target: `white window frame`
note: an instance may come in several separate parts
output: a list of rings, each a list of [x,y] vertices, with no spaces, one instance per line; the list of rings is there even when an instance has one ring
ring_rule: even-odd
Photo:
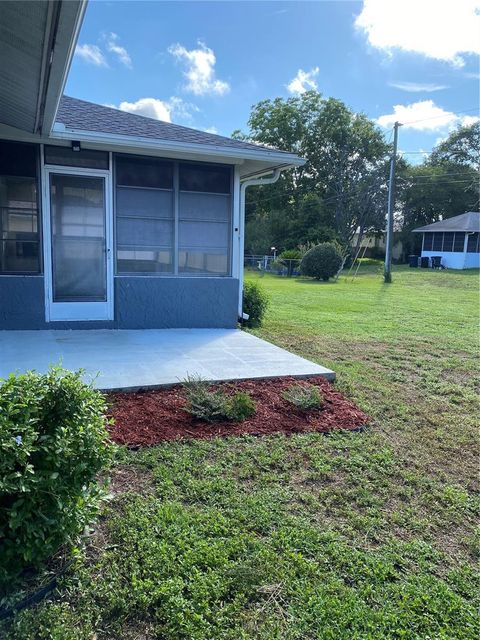
[[[45,317],[47,322],[66,321],[112,321],[114,317],[114,280],[113,257],[113,217],[112,194],[112,159],[109,151],[109,169],[105,170],[82,168],[58,165],[46,165],[44,162],[43,147],[41,151],[42,203],[43,244],[43,255],[45,294]],[[105,231],[106,253],[106,301],[96,302],[53,302],[53,295],[52,250],[51,232],[50,186],[50,174],[95,177],[104,178],[105,192]]]
[[[172,272],[139,272],[141,273],[118,271],[117,264],[117,218],[116,203],[114,207],[114,227],[115,231],[114,254],[114,274],[116,278],[219,278],[223,279],[230,278],[238,278],[238,251],[239,225],[238,219],[239,215],[239,174],[237,165],[182,159],[177,159],[142,155],[123,152],[119,152],[112,157],[111,166],[113,180],[112,185],[115,204],[117,197],[116,161],[115,155],[124,155],[132,157],[146,158],[173,163],[173,185],[172,190],[158,188],[163,191],[173,191],[173,221]],[[181,193],[190,193],[207,194],[230,198],[230,216],[227,222],[229,229],[228,234],[229,242],[227,248],[227,262],[228,270],[226,274],[183,272],[179,270],[179,255],[180,251],[179,238],[179,223],[184,220],[180,218],[179,202]],[[228,167],[230,171],[230,190],[229,194],[179,190],[179,169],[181,164]],[[141,188],[131,185],[132,189]],[[200,219],[196,222],[205,222]]]

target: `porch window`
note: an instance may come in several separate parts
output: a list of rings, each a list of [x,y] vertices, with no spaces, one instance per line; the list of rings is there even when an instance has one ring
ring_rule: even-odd
[[[35,274],[40,272],[40,254],[39,215],[37,185],[37,148],[33,145],[8,142],[0,142],[0,274]]]
[[[433,233],[424,233],[424,237],[423,248],[424,251],[431,251],[433,246]]]
[[[193,275],[227,275],[229,271],[229,258],[231,206],[231,171],[229,167],[225,167],[191,164],[179,164],[179,222],[178,267],[179,273],[187,273]]]
[[[465,233],[461,232],[455,232],[454,245],[453,251],[463,253],[464,249]]]
[[[443,233],[441,232],[435,232],[433,235],[433,251],[442,251],[443,247]]]
[[[443,247],[443,251],[446,252],[452,252],[453,250],[454,238],[455,234],[452,232],[445,232],[444,234]]]
[[[140,156],[128,156],[117,154],[116,159],[116,250],[118,274],[143,275],[167,274],[178,275],[230,275],[230,254],[232,207],[231,197],[232,187],[232,172],[230,166],[175,162]]]
[[[141,158],[126,156],[116,156],[116,230],[117,274],[140,274],[173,273],[174,223],[173,163],[150,158]]]

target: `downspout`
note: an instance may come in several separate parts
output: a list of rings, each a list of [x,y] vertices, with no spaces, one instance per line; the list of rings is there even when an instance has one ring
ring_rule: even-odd
[[[239,205],[240,209],[239,248],[239,266],[238,270],[239,278],[238,316],[240,320],[244,319],[243,308],[243,288],[244,254],[245,232],[245,201],[246,189],[251,186],[263,186],[277,182],[283,169],[290,168],[285,166],[274,169],[272,177],[263,177],[248,179],[242,182],[240,186],[240,200]]]

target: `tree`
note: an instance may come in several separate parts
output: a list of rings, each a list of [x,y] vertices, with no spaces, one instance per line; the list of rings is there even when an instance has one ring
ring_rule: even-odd
[[[304,256],[300,264],[300,270],[303,275],[314,278],[318,280],[328,281],[332,277],[336,275],[343,263],[343,258],[334,243],[323,243],[311,248]]]
[[[454,163],[458,165],[467,166],[480,171],[480,122],[472,123],[474,124],[461,126],[455,130],[443,141],[435,148],[431,156],[430,164],[437,165],[444,163]]]
[[[280,245],[288,247],[305,241],[337,238],[343,245],[348,245],[359,226],[361,235],[370,227],[383,228],[386,192],[386,157],[389,149],[380,130],[363,114],[355,114],[341,101],[332,98],[324,99],[317,91],[308,91],[298,97],[262,101],[253,107],[248,123],[250,131],[248,135],[235,131],[234,137],[255,141],[298,154],[307,160],[306,165],[285,173],[276,185],[251,191],[247,200],[247,221],[254,221],[259,214],[268,218],[276,217],[285,221],[279,213],[285,214],[290,222],[287,226],[288,235]],[[311,211],[318,212],[312,221]],[[311,237],[315,233],[322,237]]]

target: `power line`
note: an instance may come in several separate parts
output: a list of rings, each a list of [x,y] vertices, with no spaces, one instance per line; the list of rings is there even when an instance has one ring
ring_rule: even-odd
[[[457,115],[461,114],[474,112],[478,112],[478,107],[474,107],[476,108],[472,108],[460,111],[454,112],[447,112],[441,115],[428,117],[429,118],[424,118],[412,121],[402,122],[402,125],[408,125],[431,120],[434,119],[445,118],[447,114],[450,115]]]

